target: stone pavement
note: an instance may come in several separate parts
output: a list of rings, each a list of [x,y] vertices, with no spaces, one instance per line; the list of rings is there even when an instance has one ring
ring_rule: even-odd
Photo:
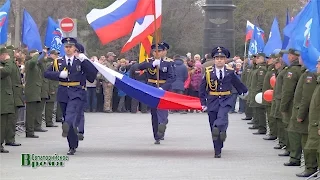
[[[0,180],[55,180],[59,179],[76,180],[80,179],[93,180],[166,180],[178,179],[185,180],[189,179],[240,180],[287,180],[304,179],[295,177],[295,173],[303,172],[303,168],[295,167],[284,167],[282,163],[287,162],[289,158],[276,156],[283,150],[273,150],[277,142],[261,140],[265,136],[254,136],[245,121],[239,120],[244,115],[234,114],[229,115],[230,122],[227,141],[221,159],[214,159],[214,152],[206,114],[170,114],[168,127],[165,139],[160,145],[155,145],[152,134],[150,114],[122,114],[86,113],[86,120],[85,139],[81,143],[75,156],[70,156],[64,167],[21,167],[21,153],[33,153],[37,155],[52,155],[56,153],[60,155],[65,155],[68,149],[67,140],[61,137],[61,128],[46,128],[50,131],[43,133],[35,133],[41,137],[37,139],[26,139],[23,134],[17,138],[17,142],[22,143],[22,147],[6,147],[11,153],[0,155]]]

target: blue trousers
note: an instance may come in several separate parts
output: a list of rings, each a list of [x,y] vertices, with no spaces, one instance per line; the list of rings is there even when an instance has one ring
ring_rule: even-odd
[[[208,112],[210,128],[212,133],[213,126],[218,128],[220,132],[225,132],[227,131],[228,123],[228,113],[231,107],[229,106],[225,106],[227,107],[219,107],[219,110],[217,111],[212,111]],[[220,154],[222,150],[223,146],[223,142],[221,141],[220,136],[219,136],[217,140],[213,141],[214,149],[215,150],[215,154]]]
[[[233,93],[231,99],[232,97],[232,104],[231,111],[235,111],[236,102],[238,95],[238,94]]]
[[[243,112],[244,114],[246,106],[246,101],[243,99],[239,98],[239,111],[237,112]]]
[[[168,122],[168,110],[160,110],[155,108],[151,108],[151,114],[152,124],[154,139],[157,140],[158,140],[162,137],[158,137],[157,133],[158,131],[158,125],[161,124],[167,124]]]
[[[76,126],[78,129],[79,133],[84,134],[84,126],[85,122],[84,113],[86,106],[86,102],[84,101],[82,101],[82,107],[78,109],[80,110],[78,114],[78,116],[76,120]]]
[[[70,100],[66,103],[60,102],[60,106],[63,114],[64,119],[64,123],[68,123],[69,127],[69,130],[67,138],[69,146],[69,148],[77,148],[78,146],[78,137],[75,131],[76,127],[77,128],[76,124],[76,120],[78,116],[80,108],[82,108],[82,102],[79,98],[75,98],[77,99]]]
[[[88,111],[97,110],[97,102],[96,87],[87,87],[87,102],[86,107]]]

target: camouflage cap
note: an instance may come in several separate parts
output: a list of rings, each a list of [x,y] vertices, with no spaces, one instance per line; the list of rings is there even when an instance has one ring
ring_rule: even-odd
[[[50,54],[59,55],[60,53],[59,52],[55,50],[51,50],[50,53]]]
[[[1,48],[0,49],[0,54],[3,54],[8,52],[6,48],[7,47],[3,47]]]
[[[266,54],[261,52],[259,53],[257,53],[256,56],[258,57],[262,56],[262,57],[266,58]]]
[[[8,45],[10,46],[6,46],[6,49],[10,49],[14,50],[14,46],[12,45]]]
[[[29,54],[38,52],[38,50],[34,49],[30,51]]]
[[[281,61],[279,57],[275,57],[277,58],[274,58],[274,63],[280,63]]]
[[[296,56],[300,56],[300,52],[298,50],[291,48],[288,50],[283,51],[284,54],[292,54]]]
[[[276,55],[274,54],[272,54],[268,57],[272,58],[276,58]]]

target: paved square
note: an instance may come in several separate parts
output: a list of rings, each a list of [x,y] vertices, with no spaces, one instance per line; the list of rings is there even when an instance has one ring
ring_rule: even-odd
[[[161,179],[165,180],[178,179],[184,180],[191,179],[240,180],[292,180],[299,179],[294,174],[302,172],[304,168],[294,167],[284,167],[282,163],[287,162],[289,158],[276,156],[283,150],[273,150],[277,142],[261,140],[264,136],[252,136],[253,131],[248,129],[247,121],[239,120],[244,116],[237,114],[229,115],[230,122],[227,140],[220,159],[214,159],[214,152],[206,114],[169,114],[169,123],[165,139],[160,145],[154,145],[151,125],[150,114],[122,114],[86,113],[85,139],[80,144],[75,156],[70,156],[64,167],[40,167],[36,168],[26,167],[21,167],[21,153],[33,153],[37,155],[52,155],[56,153],[60,155],[65,155],[68,149],[67,140],[61,137],[61,128],[47,128],[49,132],[39,133],[40,139],[26,139],[23,134],[16,138],[18,143],[22,143],[22,147],[6,147],[11,153],[0,155],[0,180],[54,180],[61,179],[76,180],[80,179],[95,180],[146,180]]]

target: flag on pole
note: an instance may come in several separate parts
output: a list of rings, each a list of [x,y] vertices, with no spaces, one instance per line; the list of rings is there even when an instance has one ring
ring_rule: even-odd
[[[46,29],[45,44],[44,42],[45,46],[46,46],[50,48],[50,50],[55,50],[61,53],[60,54],[60,55],[64,55],[64,50],[62,42],[62,32],[58,24],[50,17],[48,17],[47,30]]]
[[[148,15],[144,17],[137,20],[134,26],[131,37],[129,39],[122,49],[121,53],[128,51],[141,42],[149,35],[153,33],[161,26],[162,12],[162,0],[152,0],[155,2],[154,6],[154,12],[152,15]],[[157,27],[154,26],[156,25]]]
[[[260,31],[260,36],[261,34],[263,40],[264,36],[264,31],[260,28],[256,26],[249,21],[247,19],[246,32],[246,37],[245,42],[249,41],[248,40],[252,38],[255,27],[259,33]]]
[[[0,44],[5,44],[7,41],[8,22],[9,18],[10,10],[10,0],[7,0],[5,4],[0,8]]]
[[[23,21],[22,38],[22,42],[27,46],[29,51],[32,50],[37,50],[41,52],[42,52],[42,44],[41,39],[38,28],[35,22],[30,14],[24,9],[23,17]]]
[[[270,56],[273,52],[276,49],[280,49],[282,48],[282,44],[281,35],[279,29],[278,21],[277,18],[274,18],[273,24],[272,24],[270,32],[268,41],[265,46],[263,52],[268,56]]]
[[[142,41],[140,47],[139,62],[140,63],[144,62],[147,58],[148,59],[149,56],[151,51],[151,47],[153,39],[154,38],[150,35],[146,38],[144,38],[146,39]]]
[[[125,36],[129,34],[132,30],[137,19],[141,18],[149,14],[152,14],[152,0],[118,0],[106,8],[102,9],[93,9],[88,13],[86,17],[89,24],[93,28],[100,40],[103,45],[104,45],[112,41]]]

